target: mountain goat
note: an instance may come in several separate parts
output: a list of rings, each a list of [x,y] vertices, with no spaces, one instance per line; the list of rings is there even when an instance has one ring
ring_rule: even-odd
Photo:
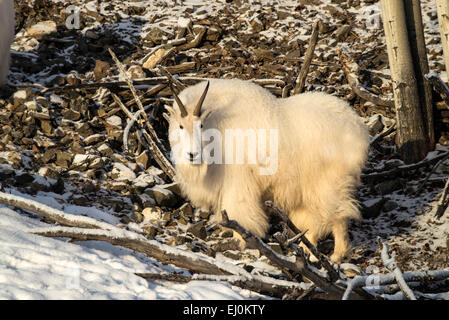
[[[6,83],[6,78],[8,73],[10,58],[10,47],[12,42],[14,38],[15,16],[14,9],[14,0],[0,0],[0,87]]]
[[[207,83],[203,82],[185,89],[177,95],[172,89],[175,100],[173,107],[167,106],[168,114],[163,114],[169,123],[169,135],[177,181],[183,194],[198,208],[214,211],[217,219],[222,210],[226,210],[230,219],[234,219],[259,237],[265,237],[269,227],[268,218],[263,209],[264,201],[271,200],[288,213],[291,220],[301,230],[308,230],[307,237],[315,245],[319,240],[332,232],[335,240],[334,254],[330,258],[338,263],[350,249],[346,223],[349,218],[358,219],[360,214],[352,193],[360,181],[360,173],[367,156],[369,134],[361,119],[344,100],[324,93],[305,93],[282,99],[277,98],[264,88],[247,81],[214,79]],[[246,162],[238,160],[238,141]]]

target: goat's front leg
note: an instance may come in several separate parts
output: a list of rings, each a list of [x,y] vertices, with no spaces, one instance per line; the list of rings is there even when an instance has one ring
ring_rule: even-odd
[[[334,251],[330,258],[334,262],[338,263],[342,260],[349,250],[350,244],[347,227],[347,223],[346,219],[341,219],[334,223],[332,228],[332,232],[334,237]]]
[[[264,238],[268,232],[269,226],[268,219],[261,205],[261,201],[256,197],[251,197],[247,194],[245,194],[239,189],[235,187],[234,191],[226,193],[222,198],[221,209],[226,211],[230,220],[236,220],[241,225],[255,235]]]

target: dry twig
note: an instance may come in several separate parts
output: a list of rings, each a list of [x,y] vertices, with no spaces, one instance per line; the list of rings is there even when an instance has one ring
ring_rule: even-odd
[[[434,88],[436,92],[438,92],[445,102],[448,107],[449,107],[449,87],[442,80],[438,75],[437,73],[433,72],[432,72],[425,75],[425,78],[432,83],[433,87]]]
[[[388,245],[382,242],[380,238],[378,238],[379,245],[381,249],[381,258],[384,265],[390,272],[392,272],[401,290],[406,298],[410,300],[417,300],[412,290],[408,286],[399,267],[397,265],[395,258],[395,252],[392,253],[390,258],[388,251]]]
[[[296,81],[296,86],[294,90],[294,94],[298,94],[302,92],[304,88],[306,79],[308,72],[314,53],[318,38],[321,21],[319,20],[314,24],[308,46],[300,72]]]
[[[340,299],[343,295],[344,289],[340,287],[331,281],[314,272],[312,268],[310,268],[304,256],[300,254],[293,260],[275,252],[258,237],[253,234],[246,229],[242,227],[239,223],[234,220],[229,220],[225,211],[222,212],[223,220],[221,226],[232,229],[239,233],[245,241],[248,247],[255,249],[257,249],[271,261],[275,264],[284,269],[302,276],[310,280],[318,287],[325,291],[330,299]],[[367,298],[353,291],[351,299],[362,299]]]
[[[381,98],[369,91],[361,85],[358,79],[359,69],[358,65],[351,59],[349,55],[344,48],[336,50],[347,78],[348,83],[351,87],[354,93],[364,100],[368,101],[376,105],[391,107],[394,107],[394,101]]]
[[[162,280],[186,283],[194,280],[209,281],[226,282],[238,287],[274,297],[281,298],[286,294],[289,294],[294,291],[302,295],[309,293],[310,289],[315,287],[311,284],[308,289],[306,283],[299,283],[283,280],[276,280],[266,277],[267,276],[254,275],[249,279],[245,277],[236,275],[223,275],[225,276],[202,274],[195,274],[191,276],[187,276],[174,274],[142,273],[135,273],[139,276],[151,280]]]

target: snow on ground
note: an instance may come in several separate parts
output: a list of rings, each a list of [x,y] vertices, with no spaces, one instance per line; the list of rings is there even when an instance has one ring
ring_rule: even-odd
[[[192,281],[185,284],[169,283],[162,281],[155,283],[135,275],[136,272],[159,273],[164,272],[183,271],[169,266],[163,266],[158,262],[124,248],[116,247],[106,243],[93,241],[70,243],[63,239],[46,238],[26,232],[33,228],[49,226],[36,219],[5,207],[0,207],[0,299],[184,299],[241,299],[256,298],[260,296],[251,292],[234,287],[226,283],[203,281]]]

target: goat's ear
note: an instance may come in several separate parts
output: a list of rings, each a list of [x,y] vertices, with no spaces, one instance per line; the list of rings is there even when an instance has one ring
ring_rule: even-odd
[[[163,117],[168,121],[166,122],[170,122],[170,118],[169,114],[165,113],[163,113]]]
[[[210,115],[213,112],[210,110],[205,110],[205,111],[201,113],[200,117],[201,121],[205,121]]]
[[[175,111],[173,107],[169,106],[166,105],[165,108],[168,112],[170,116],[174,116],[175,115]]]

